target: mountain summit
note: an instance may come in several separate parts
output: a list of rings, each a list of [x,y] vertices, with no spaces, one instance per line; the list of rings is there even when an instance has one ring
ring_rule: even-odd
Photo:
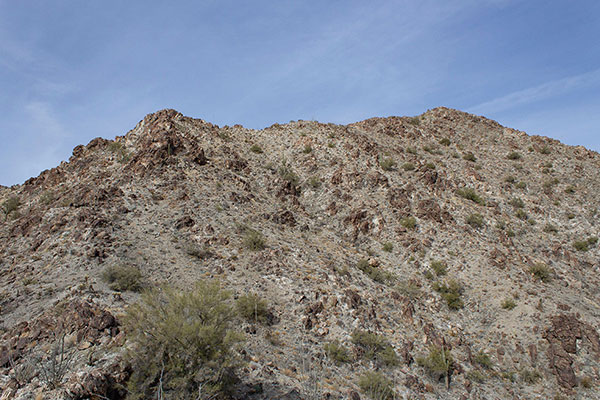
[[[443,107],[412,117],[374,118],[347,125],[302,121],[274,125],[261,130],[216,125],[167,109],[148,115],[125,135],[109,140],[98,138],[74,149],[70,160],[19,185],[0,188],[0,333],[0,399],[232,398],[237,399],[520,399],[599,398],[600,310],[598,228],[600,220],[600,154],[502,126],[494,121]]]

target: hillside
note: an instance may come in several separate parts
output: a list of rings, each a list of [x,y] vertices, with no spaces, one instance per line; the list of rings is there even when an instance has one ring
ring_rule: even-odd
[[[99,138],[74,149],[70,160],[19,185],[0,189],[0,203],[19,202],[0,216],[0,304],[1,310],[0,399],[123,398],[122,388],[133,371],[124,352],[130,339],[122,324],[126,308],[140,299],[138,291],[111,289],[106,269],[128,266],[141,272],[140,284],[147,288],[167,284],[188,291],[199,280],[215,280],[236,299],[253,292],[266,302],[268,309],[264,322],[235,316],[235,325],[244,335],[233,399],[366,399],[379,397],[358,381],[369,370],[389,379],[399,399],[598,399],[600,344],[600,274],[598,239],[600,196],[600,154],[501,126],[494,121],[446,108],[436,108],[416,117],[374,118],[344,126],[304,120],[253,131],[238,125],[221,127],[166,109],[147,116],[125,135],[111,140]],[[59,332],[65,335],[73,360],[54,389],[39,371]],[[453,359],[444,373],[432,367],[428,354],[439,350]],[[360,339],[361,335],[382,341],[374,349]]]

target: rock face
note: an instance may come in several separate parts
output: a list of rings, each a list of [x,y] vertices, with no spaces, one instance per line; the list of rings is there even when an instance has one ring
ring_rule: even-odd
[[[239,318],[236,325],[246,336],[234,399],[303,398],[372,399],[363,374],[376,371],[391,381],[398,398],[440,399],[543,398],[598,398],[600,343],[598,227],[600,223],[600,156],[594,152],[501,126],[494,121],[446,108],[436,108],[416,117],[374,118],[344,126],[302,120],[255,131],[241,126],[222,127],[166,109],[147,116],[130,132],[113,140],[98,138],[75,148],[69,161],[11,188],[0,187],[0,205],[16,197],[19,205],[0,214],[0,383],[1,399],[126,398],[126,384],[132,371],[127,358],[127,333],[122,331],[120,317],[128,306],[139,300],[139,293],[113,290],[107,277],[111,268],[132,267],[141,274],[141,286],[150,287],[167,284],[186,289],[201,279],[216,279],[236,297],[250,293],[258,294],[269,306],[262,325]],[[70,362],[55,387],[47,382],[42,371],[60,340],[67,344]],[[442,346],[453,358],[446,372],[434,362]],[[324,348],[331,341],[347,351],[334,354]],[[371,344],[359,343],[357,337],[371,338]],[[447,371],[450,388],[444,386]]]

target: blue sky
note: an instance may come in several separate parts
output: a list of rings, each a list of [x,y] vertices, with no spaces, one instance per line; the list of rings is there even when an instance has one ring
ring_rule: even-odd
[[[222,125],[239,123],[254,129],[298,119],[315,119],[325,122],[348,123],[376,116],[415,115],[441,105],[479,114],[528,133],[553,137],[567,143],[600,150],[600,2],[596,0],[461,0],[367,1],[341,0],[318,1],[254,0],[156,1],[0,0],[0,185],[17,184],[69,158],[73,147],[97,137],[113,138],[125,133],[147,114],[163,108],[174,108],[187,115]]]

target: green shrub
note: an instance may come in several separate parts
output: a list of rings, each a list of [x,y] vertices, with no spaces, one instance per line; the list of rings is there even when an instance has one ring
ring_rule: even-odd
[[[324,346],[324,350],[327,356],[337,364],[347,363],[352,361],[350,353],[347,347],[346,347],[338,341],[327,342]]]
[[[421,290],[419,286],[413,281],[400,281],[396,286],[396,290],[398,293],[411,299],[417,299],[421,294]]]
[[[467,372],[466,376],[470,381],[478,383],[484,383],[486,379],[486,375],[481,372],[477,370],[474,370]]]
[[[243,239],[243,243],[245,248],[252,251],[258,251],[263,250],[266,246],[264,236],[260,232],[246,227]]]
[[[432,169],[432,170],[436,168],[434,163],[428,162],[430,163],[426,163],[425,166],[428,169]]]
[[[297,186],[299,182],[299,177],[287,163],[284,159],[278,171],[279,174],[282,179],[289,182],[294,186]]]
[[[321,180],[318,176],[314,176],[310,178],[308,182],[310,186],[314,189],[316,189],[320,188],[322,184]]]
[[[547,155],[551,153],[551,151],[549,147],[549,146],[546,145],[542,147],[539,152],[542,154]]]
[[[481,196],[477,194],[477,193],[474,189],[470,188],[462,188],[457,190],[457,194],[462,197],[466,199],[470,200],[476,203],[476,204],[483,205],[485,202]]]
[[[379,161],[380,167],[385,171],[389,171],[393,169],[396,165],[396,162],[391,158],[381,158]]]
[[[390,343],[382,336],[367,331],[355,330],[352,334],[352,343],[361,349],[363,357],[370,360],[376,360],[386,366],[396,366],[399,362],[398,358]]]
[[[367,371],[359,377],[358,385],[363,393],[374,400],[387,400],[394,399],[395,395],[393,389],[393,383],[380,372],[374,371]]]
[[[417,126],[420,124],[420,118],[417,116],[413,117],[411,117],[408,122],[409,124]]]
[[[376,282],[384,284],[391,282],[395,280],[395,276],[391,273],[382,269],[381,267],[377,267],[370,265],[368,261],[363,259],[357,263],[356,267],[364,273],[371,279]]]
[[[572,185],[570,185],[565,189],[565,193],[570,194],[572,194],[576,192],[576,187]]]
[[[489,355],[481,351],[480,352],[479,352],[473,357],[473,361],[480,366],[486,369],[492,369],[493,367],[493,363]]]
[[[533,276],[537,280],[544,282],[550,282],[552,278],[552,272],[550,268],[544,263],[539,262],[529,267],[529,271]]]
[[[467,224],[475,228],[480,228],[484,226],[485,225],[483,216],[481,214],[475,213],[469,215],[466,220]]]
[[[391,242],[387,242],[382,246],[383,251],[387,252],[391,252],[393,249],[393,244]]]
[[[574,248],[579,251],[587,251],[591,248],[589,247],[595,246],[598,242],[598,237],[589,237],[588,239],[579,241],[575,241],[573,244]]]
[[[538,382],[542,377],[542,376],[537,370],[523,369],[520,373],[520,377],[523,382],[529,384],[534,384]]]
[[[525,205],[522,199],[515,197],[516,198],[512,198],[509,202],[509,204],[515,208],[524,208]]]
[[[200,260],[205,260],[213,256],[213,252],[212,251],[209,247],[205,245],[201,247],[199,247],[196,245],[191,243],[187,245],[185,249],[186,253],[192,257],[196,258]]]
[[[525,189],[527,185],[526,184],[525,182],[518,182],[515,186],[516,188],[521,189]]]
[[[312,147],[310,145],[306,145],[303,150],[303,151],[304,154],[308,154],[312,152]]]
[[[511,298],[505,298],[501,304],[501,306],[503,309],[510,310],[514,309],[516,306],[516,302]]]
[[[507,155],[507,158],[510,160],[518,160],[522,158],[521,154],[517,152],[513,151]]]
[[[400,223],[404,228],[409,229],[413,229],[416,227],[417,223],[416,219],[414,217],[410,216],[408,217],[402,218],[400,221]]]
[[[464,290],[461,284],[454,280],[449,280],[448,282],[442,283],[438,282],[434,283],[433,289],[440,294],[447,304],[449,308],[453,310],[457,310],[463,308],[464,304],[461,296]]]
[[[443,276],[447,274],[447,266],[445,262],[437,260],[431,262],[431,268],[435,273],[438,276]]]
[[[402,165],[402,169],[405,171],[411,171],[415,169],[415,164],[411,162],[407,162]]]
[[[241,335],[231,328],[234,312],[228,301],[229,293],[220,289],[218,284],[213,282],[199,282],[192,291],[182,291],[169,287],[151,290],[143,294],[139,303],[130,306],[124,319],[125,332],[130,343],[128,354],[132,367],[132,374],[128,383],[128,399],[143,399],[156,398],[162,391],[164,398],[175,399],[195,399],[201,389],[203,395],[215,395],[228,389],[232,383],[235,369],[240,365],[234,351],[236,345],[241,342]]]
[[[415,155],[417,154],[417,150],[415,148],[411,147],[407,147],[405,150],[406,152],[410,154]]]
[[[250,148],[250,151],[257,154],[261,154],[263,153],[263,149],[258,145],[257,144],[253,144]]]
[[[453,367],[453,358],[449,349],[441,348],[443,347],[432,346],[429,350],[429,354],[426,356],[416,357],[417,364],[422,367],[431,375],[433,375],[438,381],[440,377],[445,377],[447,382]]]
[[[3,202],[0,207],[5,216],[5,221],[7,220],[9,215],[12,213],[16,213],[21,204],[19,198],[15,196],[13,196]]]
[[[470,162],[476,162],[476,158],[474,154],[472,152],[468,152],[468,153],[463,154],[463,159]]]
[[[549,223],[544,226],[543,231],[547,233],[557,233],[558,231],[557,227],[554,225]]]
[[[512,184],[516,182],[516,178],[513,176],[508,176],[505,178],[505,182]]]
[[[586,376],[580,379],[580,386],[581,386],[586,389],[591,389],[594,385],[594,381],[592,377]]]
[[[53,192],[49,191],[44,191],[40,196],[40,202],[45,205],[49,205],[53,203],[56,199],[55,195]]]
[[[439,142],[441,145],[448,146],[452,143],[451,142],[448,138],[442,138]]]
[[[241,316],[248,321],[258,323],[268,323],[271,315],[268,308],[266,301],[256,294],[246,294],[239,297],[236,301],[236,307],[239,314]]]
[[[527,213],[522,209],[517,209],[515,212],[515,216],[520,219],[525,221],[526,220],[529,218]]]
[[[142,275],[137,267],[124,265],[112,265],[105,269],[102,274],[102,279],[109,285],[110,289],[117,291],[130,291],[137,292],[143,289]]]

